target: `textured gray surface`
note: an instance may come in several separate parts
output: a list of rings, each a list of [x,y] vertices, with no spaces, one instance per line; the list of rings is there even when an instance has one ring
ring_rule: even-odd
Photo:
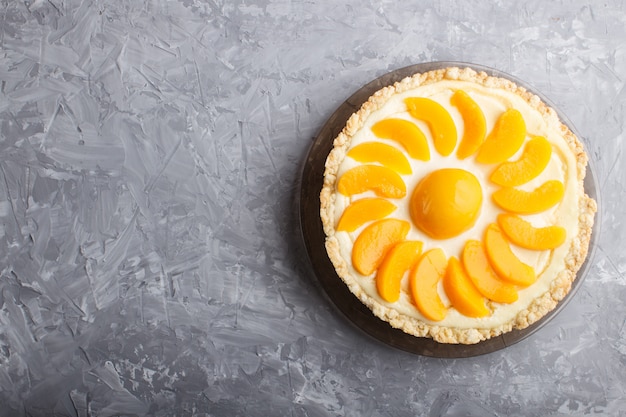
[[[626,12],[622,1],[584,2],[462,2],[195,0],[141,2],[57,0],[3,1],[0,13],[0,416],[204,415],[209,416],[387,416],[626,415],[626,253],[623,249],[624,221],[626,90]],[[545,94],[567,114],[584,138],[602,190],[599,245],[590,272],[579,292],[559,315],[533,337],[494,354],[461,360],[431,359],[393,350],[359,333],[327,303],[310,273],[297,230],[295,197],[300,166],[313,137],[337,106],[361,85],[395,68],[432,60],[461,60],[494,67],[526,80]]]

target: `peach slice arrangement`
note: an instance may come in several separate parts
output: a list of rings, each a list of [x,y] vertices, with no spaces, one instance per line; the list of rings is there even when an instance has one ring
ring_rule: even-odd
[[[370,128],[374,139],[353,146],[346,155],[358,163],[343,173],[337,181],[337,191],[351,199],[335,229],[357,234],[352,249],[352,265],[359,274],[374,277],[378,294],[385,302],[394,303],[401,297],[403,279],[408,276],[408,286],[404,289],[419,312],[427,319],[435,322],[443,320],[451,307],[467,317],[484,317],[492,314],[492,303],[514,303],[518,298],[518,291],[533,284],[537,279],[537,272],[516,255],[515,247],[533,251],[551,251],[564,243],[566,232],[560,225],[534,226],[528,215],[543,212],[558,204],[564,196],[564,185],[558,180],[548,180],[532,188],[529,183],[539,177],[549,164],[553,146],[543,137],[529,135],[522,114],[513,108],[502,111],[489,132],[485,117],[479,105],[464,90],[455,90],[449,104],[458,111],[463,121],[462,136],[458,131],[453,117],[442,105],[428,98],[410,97],[404,99],[407,113],[429,129],[434,150],[442,157],[466,160],[492,170],[485,179],[498,189],[485,198],[480,181],[469,171],[456,167],[439,168],[422,177],[412,190],[408,190],[404,177],[413,175],[410,160],[426,164],[432,157],[427,137],[418,125],[409,120],[390,117],[376,123]],[[488,225],[482,233],[482,240],[471,239],[466,241],[461,253],[446,255],[442,249],[407,237],[414,226],[431,242],[455,238],[473,227],[488,196],[501,212]],[[407,204],[410,221],[392,217],[400,204]],[[441,299],[441,289],[445,294],[446,301]]]

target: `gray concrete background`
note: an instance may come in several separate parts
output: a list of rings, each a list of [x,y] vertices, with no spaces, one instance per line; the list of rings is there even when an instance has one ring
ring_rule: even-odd
[[[624,218],[626,91],[626,12],[622,1],[523,2],[190,0],[168,1],[2,0],[0,18],[0,416],[283,416],[497,416],[626,415],[626,257],[622,239],[626,232]],[[443,60],[465,61],[494,67],[527,81],[551,99],[571,119],[585,140],[601,189],[600,239],[590,271],[580,290],[561,313],[537,334],[507,349],[471,359],[444,360],[422,357],[394,350],[361,334],[336,312],[316,286],[298,237],[295,197],[302,161],[313,138],[333,111],[360,86],[392,70],[417,63]]]

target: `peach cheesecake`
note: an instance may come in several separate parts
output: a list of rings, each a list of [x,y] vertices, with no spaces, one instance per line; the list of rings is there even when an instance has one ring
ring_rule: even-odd
[[[450,68],[415,74],[376,92],[350,118],[335,140],[326,161],[320,213],[326,237],[326,249],[339,277],[356,297],[379,318],[409,334],[446,343],[472,344],[533,324],[555,308],[568,292],[588,252],[596,205],[595,201],[586,195],[583,184],[588,158],[579,139],[540,98],[509,80],[466,68]]]

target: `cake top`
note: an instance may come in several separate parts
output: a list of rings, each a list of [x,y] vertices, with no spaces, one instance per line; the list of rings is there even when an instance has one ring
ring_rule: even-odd
[[[510,81],[468,69],[450,68],[416,75],[378,91],[347,122],[327,160],[324,185],[321,195],[321,215],[327,239],[327,250],[340,277],[356,295],[380,317],[411,334],[429,336],[446,343],[473,343],[514,328],[522,328],[547,313],[567,291],[586,254],[595,205],[584,193],[582,185],[587,157],[578,139],[540,99]]]

